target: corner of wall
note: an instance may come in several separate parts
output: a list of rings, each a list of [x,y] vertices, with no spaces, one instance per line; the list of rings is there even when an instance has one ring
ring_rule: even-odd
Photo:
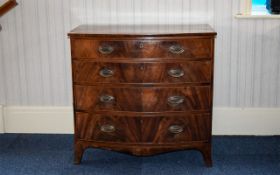
[[[0,134],[3,133],[4,133],[4,113],[3,115],[4,112],[3,107],[4,106],[0,105]]]

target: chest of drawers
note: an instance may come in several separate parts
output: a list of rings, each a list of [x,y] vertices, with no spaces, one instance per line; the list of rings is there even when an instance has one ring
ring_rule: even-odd
[[[211,166],[211,140],[212,118],[213,76],[214,48],[214,41],[216,34],[209,25],[151,26],[99,26],[81,25],[69,33],[71,44],[73,84],[75,133],[75,163],[80,163],[84,150],[90,147],[118,151],[140,156],[147,156],[172,151],[188,149],[195,149],[201,152],[207,166]]]

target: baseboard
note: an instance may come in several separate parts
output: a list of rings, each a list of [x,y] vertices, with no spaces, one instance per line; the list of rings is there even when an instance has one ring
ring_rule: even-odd
[[[7,107],[1,108],[0,106],[0,133],[1,131],[1,109],[4,110],[4,116],[2,121],[4,121],[4,127],[2,124],[2,132],[11,133],[47,133],[52,134],[73,133],[73,116],[72,107]],[[280,108],[247,108],[243,109],[239,108],[214,108],[213,117],[213,135],[280,135],[280,129],[279,125],[280,121]]]
[[[0,133],[4,133],[4,118],[3,111],[3,107],[4,106],[0,105]]]
[[[215,108],[213,112],[213,134],[216,135],[274,135],[280,135],[280,108]]]
[[[5,107],[4,112],[4,124],[6,133],[41,133],[56,134],[73,133],[74,129],[73,120],[73,112],[72,107]]]

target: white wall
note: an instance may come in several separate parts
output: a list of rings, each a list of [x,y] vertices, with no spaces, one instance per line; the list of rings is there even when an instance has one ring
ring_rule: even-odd
[[[236,19],[232,16],[239,12],[240,4],[244,0],[19,0],[19,5],[9,13],[0,19],[3,29],[0,33],[0,104],[8,106],[71,106],[72,102],[71,91],[71,73],[69,40],[66,33],[78,25],[87,23],[100,24],[167,24],[208,23],[213,26],[218,33],[216,44],[215,87],[215,94],[214,107],[238,108],[280,108],[280,20],[270,19]]]
[[[6,3],[8,1],[6,0],[0,0],[0,6]]]
[[[0,33],[0,72],[0,104],[11,105],[67,106],[71,104],[71,84],[69,40],[66,33],[78,25],[86,23],[104,24],[127,23],[131,24],[192,23],[210,23],[218,33],[216,45],[215,102],[215,106],[230,107],[280,107],[280,20],[258,19],[240,20],[233,17],[239,10],[240,4],[239,0],[123,0],[119,1],[113,0],[19,0],[19,6],[0,19],[3,29]]]

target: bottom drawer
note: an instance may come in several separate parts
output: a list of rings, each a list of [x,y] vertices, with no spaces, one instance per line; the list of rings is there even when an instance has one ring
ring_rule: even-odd
[[[80,139],[92,141],[107,142],[137,143],[168,144],[174,144],[195,141],[209,141],[211,134],[211,119],[210,114],[180,114],[164,116],[140,116],[104,115],[100,115],[77,112],[75,120],[76,128],[76,135]]]

